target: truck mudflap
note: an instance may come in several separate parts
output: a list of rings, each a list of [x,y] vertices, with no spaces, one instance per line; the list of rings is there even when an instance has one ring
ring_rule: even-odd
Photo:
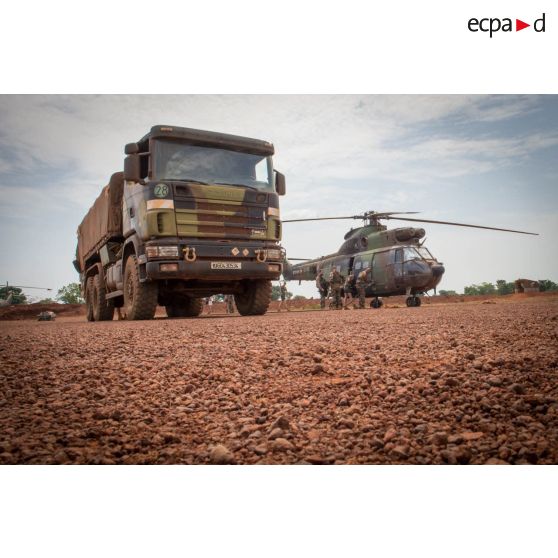
[[[282,264],[278,262],[259,262],[251,260],[246,261],[225,259],[205,260],[196,259],[195,261],[175,260],[166,260],[148,261],[145,265],[147,280],[176,279],[182,280],[195,279],[213,281],[236,281],[244,279],[259,279],[278,280],[282,271]]]

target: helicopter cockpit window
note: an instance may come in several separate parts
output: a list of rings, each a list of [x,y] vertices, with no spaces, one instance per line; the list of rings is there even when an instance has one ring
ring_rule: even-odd
[[[399,249],[395,251],[394,262],[397,263],[402,263],[403,261],[403,251],[400,249]]]
[[[404,247],[406,248],[403,248],[403,261],[407,261],[417,259],[421,259],[421,257],[415,248],[408,247]]]
[[[430,260],[434,260],[434,258],[426,247],[421,247],[417,248],[417,249],[420,255],[425,259]]]

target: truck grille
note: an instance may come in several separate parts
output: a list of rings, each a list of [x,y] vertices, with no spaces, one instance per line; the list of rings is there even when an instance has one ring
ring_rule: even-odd
[[[265,239],[267,235],[266,206],[242,201],[216,200],[198,197],[194,198],[188,198],[176,195],[175,200],[175,207],[177,230],[178,236],[184,236],[202,238],[224,238],[253,239],[260,238]]]

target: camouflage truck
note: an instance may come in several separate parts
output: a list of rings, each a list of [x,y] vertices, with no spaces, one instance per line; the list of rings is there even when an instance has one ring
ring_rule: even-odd
[[[75,266],[79,273],[89,321],[112,320],[115,308],[122,308],[126,318],[132,320],[153,319],[157,305],[165,306],[168,317],[197,316],[202,312],[202,298],[216,294],[233,294],[240,315],[265,314],[271,299],[271,281],[280,278],[285,252],[280,245],[281,231],[278,197],[285,194],[285,176],[273,169],[274,146],[269,142],[243,137],[179,127],[155,125],[139,142],[125,145],[124,171],[114,174],[79,226]]]

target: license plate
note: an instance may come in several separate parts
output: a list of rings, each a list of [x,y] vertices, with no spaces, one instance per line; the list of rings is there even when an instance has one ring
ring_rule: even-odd
[[[211,262],[211,269],[229,270],[236,269],[241,269],[242,267],[242,263],[240,262]]]

